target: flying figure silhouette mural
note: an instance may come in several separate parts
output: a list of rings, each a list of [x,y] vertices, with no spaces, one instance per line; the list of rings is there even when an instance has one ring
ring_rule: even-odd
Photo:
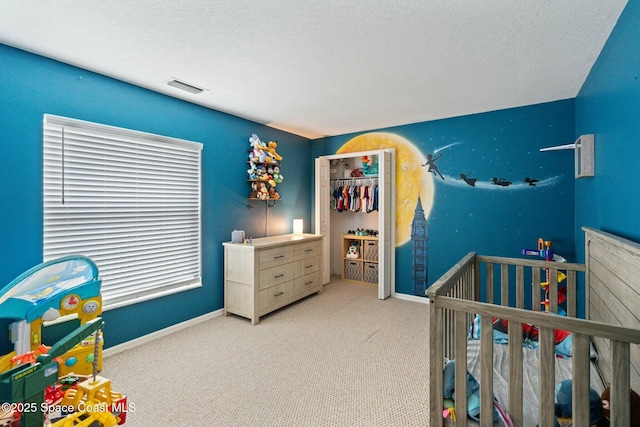
[[[460,178],[465,181],[468,185],[473,186],[475,186],[475,184],[477,180],[477,178],[471,178],[464,174],[465,173],[460,173]]]
[[[510,181],[508,181],[503,178],[501,178],[493,177],[492,184],[506,187],[507,186],[511,185],[513,183]]]
[[[444,181],[445,177],[440,173],[438,166],[434,163],[443,156],[444,152],[441,152],[439,155],[434,158],[432,154],[430,152],[427,156],[427,162],[421,166],[428,166],[428,172],[430,172],[435,175],[439,175]]]

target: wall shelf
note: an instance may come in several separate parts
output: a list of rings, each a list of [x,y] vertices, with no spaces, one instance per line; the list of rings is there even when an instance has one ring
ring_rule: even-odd
[[[593,177],[595,172],[594,167],[594,134],[585,134],[587,135],[582,135],[575,141],[575,178]]]
[[[573,149],[575,148],[575,144],[573,142],[572,144],[568,144],[556,146],[549,147],[543,148],[540,149],[540,152],[553,151],[562,150]]]
[[[594,176],[595,171],[594,152],[594,134],[586,134],[580,136],[574,143],[543,148],[540,149],[541,152],[574,149],[574,156],[575,178],[591,177]]]

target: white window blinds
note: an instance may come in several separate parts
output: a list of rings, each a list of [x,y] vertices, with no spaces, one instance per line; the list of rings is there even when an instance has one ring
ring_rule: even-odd
[[[105,309],[114,308],[196,287],[201,285],[201,144],[172,138],[49,115],[44,115],[43,131],[44,261],[72,254],[81,254],[92,258],[97,265],[102,279],[102,294]]]

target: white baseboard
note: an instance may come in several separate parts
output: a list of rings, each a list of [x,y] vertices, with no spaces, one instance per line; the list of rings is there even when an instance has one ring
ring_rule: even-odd
[[[414,295],[405,294],[399,293],[394,293],[393,292],[392,297],[398,299],[411,301],[426,304],[430,303],[429,302],[429,298],[427,297],[422,297]]]
[[[171,326],[154,332],[132,340],[107,348],[103,350],[103,358],[105,358],[139,346],[150,342],[157,339],[190,327],[202,322],[207,321],[220,316],[224,314],[224,309],[220,309],[215,311]]]

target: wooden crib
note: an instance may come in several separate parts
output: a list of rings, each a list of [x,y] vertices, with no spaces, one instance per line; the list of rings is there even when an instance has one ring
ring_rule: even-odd
[[[598,354],[598,370],[605,385],[611,387],[611,426],[629,426],[629,389],[640,390],[640,245],[612,234],[585,227],[585,264],[547,262],[540,260],[482,256],[472,252],[461,260],[427,290],[430,301],[430,426],[443,426],[443,363],[445,359],[467,360],[467,339],[470,324],[476,315],[480,315],[480,426],[493,426],[493,318],[508,319],[508,411],[515,426],[523,426],[523,370],[536,370],[538,377],[538,426],[554,426],[555,372],[555,352],[554,329],[562,329],[572,333],[573,343],[572,364],[573,426],[589,426],[590,351],[592,342]],[[523,366],[522,323],[539,326],[539,366]],[[466,414],[466,363],[456,363],[455,380],[456,399],[455,410],[457,414]],[[566,317],[551,313],[558,313],[558,270],[566,274]],[[548,281],[548,311],[546,313],[540,283]],[[467,426],[467,416],[457,416],[456,426]],[[577,307],[585,306],[585,318],[577,318]]]

